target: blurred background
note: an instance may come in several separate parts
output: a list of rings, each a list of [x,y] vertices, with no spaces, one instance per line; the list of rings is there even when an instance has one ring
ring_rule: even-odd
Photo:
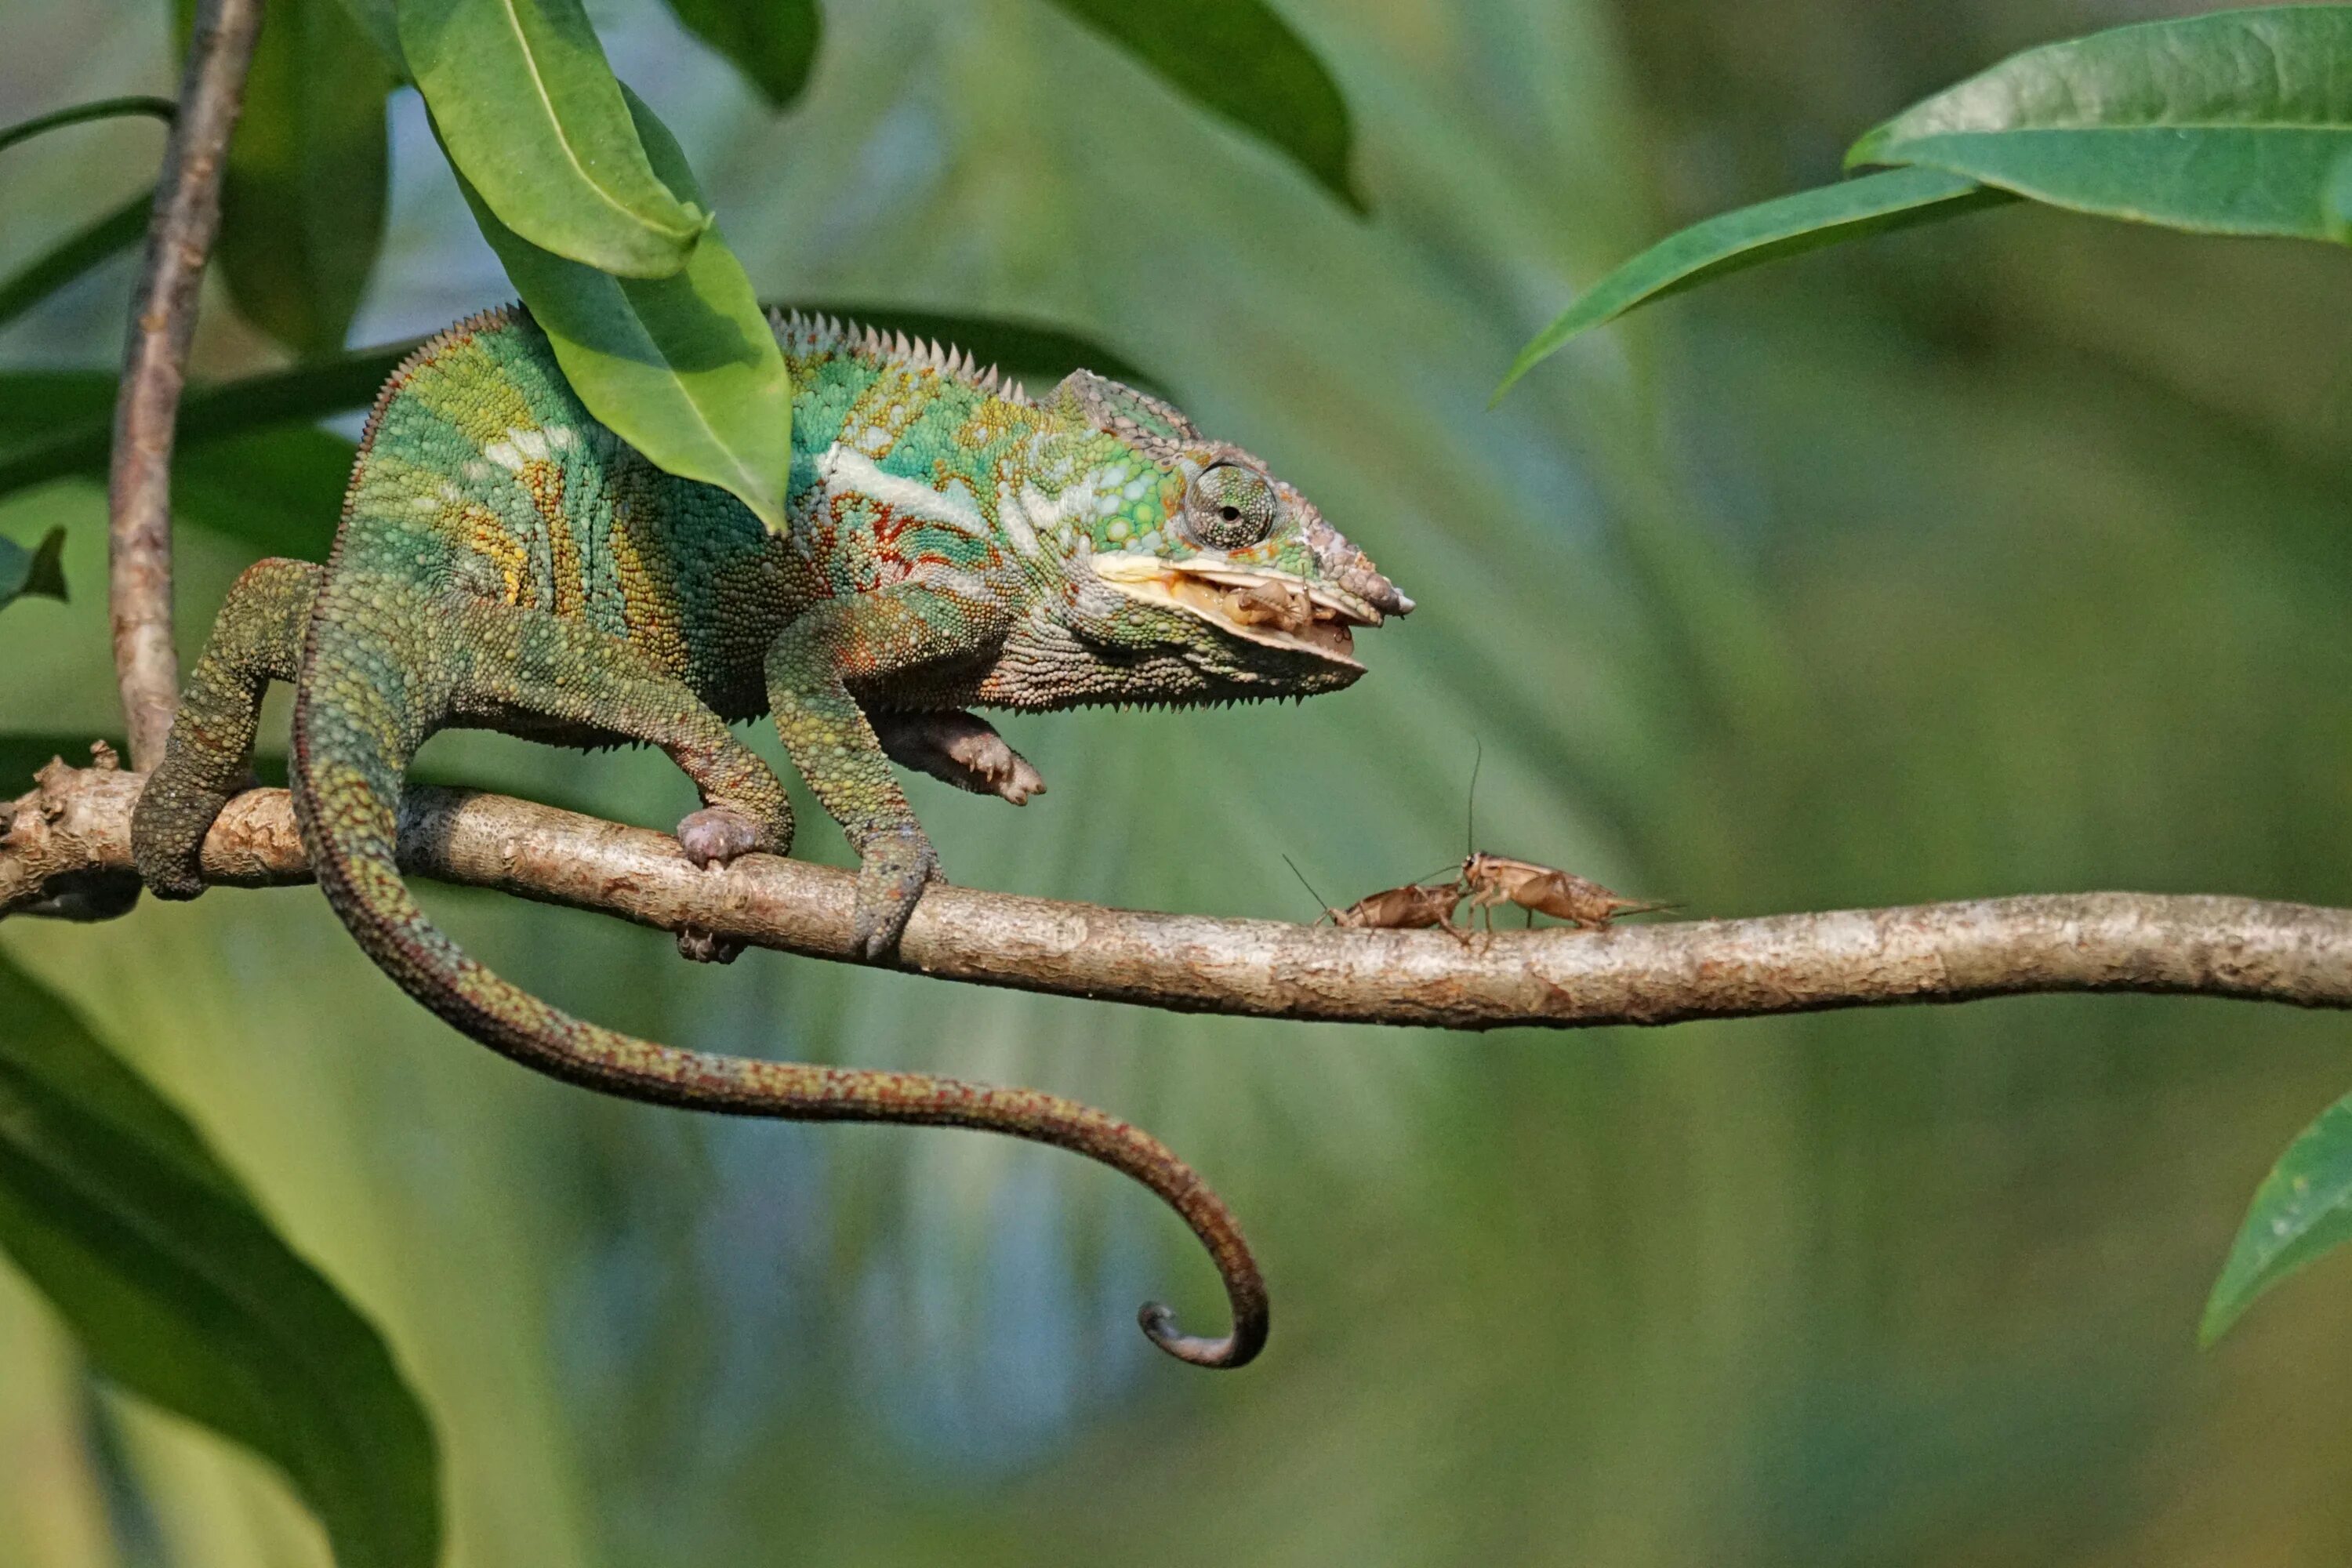
[[[1215,1282],[1181,1228],[1142,1193],[1073,1157],[964,1133],[733,1123],[600,1100],[511,1068],[432,1021],[372,970],[313,893],[222,894],[93,929],[9,921],[0,950],[58,988],[194,1117],[296,1242],[380,1322],[441,1426],[456,1565],[746,1568],[789,1563],[2322,1564],[2352,1556],[2352,1257],[2322,1263],[2200,1354],[2194,1322],[2251,1192],[2284,1143],[2352,1079],[2343,1020],[2210,1001],[2066,998],[1672,1028],[1474,1037],[1182,1017],[967,989],[758,953],[714,971],[618,922],[428,887],[426,901],[486,961],[590,1017],[699,1048],[941,1069],[1077,1094],[1148,1124],[1193,1160],[1243,1215],[1277,1293],[1276,1337],[1250,1372],[1204,1376],[1153,1353],[1131,1320],[1150,1294],[1213,1321]],[[1479,840],[1711,916],[2109,886],[2352,903],[2352,258],[2317,247],[2197,239],[2012,207],[1745,274],[1572,344],[1489,414],[1486,397],[1517,346],[1584,283],[1681,221],[1832,178],[1848,140],[1911,100],[2030,43],[2194,7],[2153,0],[1282,0],[1354,109],[1366,221],[1037,0],[835,4],[808,96],[778,119],[649,0],[591,5],[617,68],[678,131],[763,294],[1024,313],[1090,331],[1301,486],[1424,607],[1364,643],[1370,677],[1301,709],[1016,718],[1003,726],[1053,787],[1021,814],[919,781],[916,800],[958,881],[1129,906],[1307,919],[1286,852],[1338,902],[1457,858],[1475,744]],[[317,1567],[323,1542],[268,1471],[218,1440],[94,1384],[44,1304],[0,1266],[0,1562],[16,1568]],[[105,632],[101,495],[68,480],[0,505],[0,533],[27,542],[63,521],[74,604],[24,603],[0,621],[0,730],[117,729]],[[395,99],[393,233],[352,342],[414,335],[507,296],[406,94]],[[166,9],[153,0],[0,1],[0,120],[112,92],[169,90]],[[159,133],[132,122],[59,133],[0,159],[1,271],[152,179]],[[652,826],[690,808],[690,790],[658,755],[580,757],[469,735],[434,742],[436,767]],[[130,278],[121,261],[0,335],[8,366],[114,363]],[[244,552],[184,528],[178,605],[190,658]],[[215,299],[198,341],[203,374],[266,369],[277,353]],[[848,858],[804,797],[803,854]]]

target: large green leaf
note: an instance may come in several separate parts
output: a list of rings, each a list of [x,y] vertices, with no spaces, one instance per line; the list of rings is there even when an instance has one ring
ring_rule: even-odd
[[[180,457],[172,480],[174,521],[241,542],[259,555],[324,561],[331,545],[356,453],[355,444],[343,436],[312,427],[294,426],[265,430],[194,446]]]
[[[505,227],[543,251],[613,274],[643,279],[673,278],[686,266],[709,220],[706,209],[681,200],[657,174],[580,0],[401,0],[395,10],[403,50],[453,165]]]
[[[65,530],[60,526],[52,528],[38,543],[29,548],[0,536],[0,609],[22,596],[46,596],[62,601],[68,596],[60,564]]]
[[[478,225],[551,342],[569,383],[592,414],[663,469],[732,491],[773,530],[782,530],[790,458],[791,391],[788,371],[743,268],[716,231],[705,236],[682,274],[653,279],[615,277],[539,248],[502,224],[483,197],[460,177]],[[692,201],[702,198],[681,149],[649,109],[631,92],[625,99],[657,172]]]
[[[172,100],[149,95],[134,95],[89,101],[41,114],[0,129],[0,151],[58,129],[111,118],[142,116],[171,121],[176,115],[176,106]]]
[[[403,80],[411,79],[400,43],[394,0],[340,0],[342,7],[367,40],[378,52],[387,68]]]
[[[1054,0],[1062,9],[1113,39],[1185,96],[1288,155],[1352,209],[1361,213],[1367,206],[1350,171],[1352,135],[1348,107],[1335,79],[1311,48],[1265,0],[1190,0],[1185,5],[1139,0]]]
[[[140,241],[145,234],[152,201],[152,190],[144,191],[63,239],[0,284],[0,326],[5,325],[59,289]]]
[[[250,65],[244,104],[231,141],[222,191],[222,223],[216,249],[226,286],[240,315],[306,358],[340,352],[375,260],[384,227],[387,158],[385,98],[393,72],[340,0],[271,0]],[[195,0],[176,0],[182,50],[192,28]]]
[[[104,372],[0,372],[0,496],[69,474],[102,470],[110,441],[115,380]],[[180,444],[191,453],[201,444],[291,422],[314,420],[370,405],[391,372],[416,345],[409,342],[372,348],[289,369],[193,389],[183,401],[177,428]]]
[[[1928,165],[2074,210],[2203,232],[2335,238],[2341,226],[2328,216],[2327,189],[2338,162],[2352,147],[2352,5],[2308,5],[2245,10],[2129,26],[2026,51],[1905,111],[1865,135],[1851,149],[1848,163]]]
[[[2200,1327],[2200,1340],[2211,1344],[2267,1289],[2352,1237],[2352,1095],[2328,1108],[2289,1146],[2256,1193],[2231,1253],[2210,1293]]]
[[[1680,231],[1611,271],[1579,298],[1521,350],[1494,395],[1497,400],[1523,375],[1575,335],[1643,304],[1742,268],[1836,242],[1897,228],[2013,199],[1965,177],[1928,169],[1905,169],[1876,174],[1726,213]]]
[[[430,1568],[437,1557],[440,1531],[436,1443],[429,1420],[373,1325],[279,1238],[235,1177],[179,1113],[99,1042],[79,1018],[30,978],[0,958],[0,1247],[54,1305],[100,1372],[131,1391],[238,1441],[277,1464],[320,1519],[342,1568]]]
[[[734,64],[772,109],[782,110],[795,100],[806,83],[821,35],[821,21],[815,0],[667,0],[672,12],[685,27]]]

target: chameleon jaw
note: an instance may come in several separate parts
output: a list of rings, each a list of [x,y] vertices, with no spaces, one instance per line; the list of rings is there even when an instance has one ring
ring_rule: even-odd
[[[1360,669],[1353,654],[1352,627],[1381,625],[1381,611],[1351,593],[1281,572],[1169,562],[1149,553],[1097,553],[1089,558],[1097,576],[1131,599],[1191,614],[1230,637]]]

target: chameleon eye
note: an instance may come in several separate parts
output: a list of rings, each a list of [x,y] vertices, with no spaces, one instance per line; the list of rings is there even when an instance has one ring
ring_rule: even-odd
[[[1187,489],[1186,510],[1189,530],[1199,542],[1221,550],[1241,549],[1263,541],[1272,531],[1280,508],[1274,487],[1265,476],[1242,464],[1220,463],[1209,467],[1193,479]]]

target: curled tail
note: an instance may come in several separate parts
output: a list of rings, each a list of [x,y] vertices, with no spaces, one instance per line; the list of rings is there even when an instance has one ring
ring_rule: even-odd
[[[397,814],[407,761],[447,709],[415,625],[392,606],[350,603],[312,618],[294,711],[292,779],[296,816],[322,890],[361,946],[406,993],[466,1035],[540,1072],[625,1098],[735,1115],[961,1126],[1007,1134],[1081,1152],[1140,1182],[1173,1207],[1208,1250],[1226,1286],[1234,1327],[1219,1340],[1180,1333],[1168,1307],[1147,1303],[1139,1315],[1145,1333],[1166,1352],[1198,1366],[1237,1368],[1256,1356],[1268,1332],[1269,1303],[1263,1279],[1231,1211],[1198,1174],[1156,1139],[1126,1122],[1068,1099],[919,1074],[785,1063],[688,1051],[633,1037],[577,1019],[489,972],[432,924],[401,879],[396,859]]]

